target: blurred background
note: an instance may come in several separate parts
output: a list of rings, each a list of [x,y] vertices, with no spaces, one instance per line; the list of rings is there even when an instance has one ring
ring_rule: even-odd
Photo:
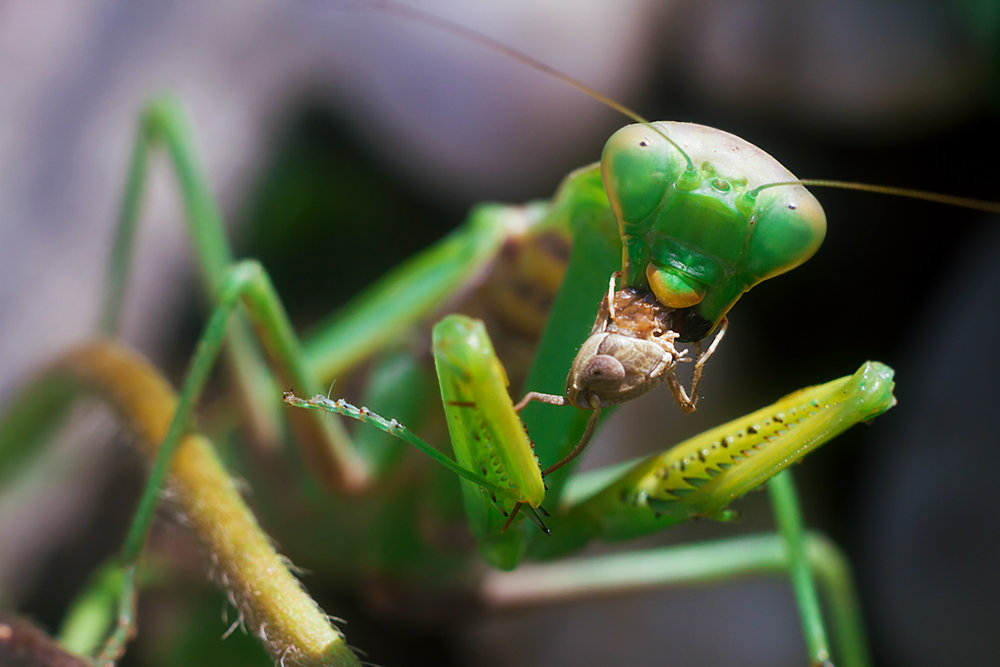
[[[570,170],[598,159],[604,140],[626,120],[575,90],[480,46],[349,1],[76,3],[0,3],[0,401],[46,358],[93,332],[136,119],[147,98],[169,91],[189,114],[200,158],[240,255],[261,258],[294,318],[306,329],[388,268],[456,227],[475,202],[547,199]],[[992,334],[998,323],[1000,233],[997,216],[862,193],[816,190],[830,223],[826,244],[808,264],[751,292],[730,312],[730,334],[707,370],[697,415],[666,414],[661,391],[620,413],[587,455],[592,467],[658,449],[803,386],[852,372],[867,358],[896,367],[898,408],[820,450],[796,470],[808,524],[825,530],[849,552],[858,580],[878,665],[990,664],[1000,615],[997,561],[1000,557],[997,430],[991,419],[1000,359]],[[437,0],[420,6],[530,54],[653,118],[714,125],[759,145],[800,176],[882,183],[996,200],[1000,138],[1000,9],[990,1],[880,1],[468,2]],[[805,652],[786,583],[755,580],[720,587],[664,591],[526,613],[485,616],[409,636],[405,655],[379,654],[385,625],[325,604],[327,612],[348,618],[347,636],[378,664],[559,664],[798,665]],[[94,526],[127,519],[131,506],[120,501],[142,483],[134,468],[111,473],[125,449],[57,444],[35,478],[0,491],[0,584],[3,600],[53,628],[82,576],[116,546],[88,544]],[[203,318],[173,177],[158,159],[147,194],[126,312],[125,337],[179,378]],[[742,501],[745,531],[767,529],[770,513],[761,497]],[[731,526],[699,525],[674,531],[655,543],[732,534]],[[160,664],[138,649],[130,664]],[[204,629],[219,637],[228,623]]]

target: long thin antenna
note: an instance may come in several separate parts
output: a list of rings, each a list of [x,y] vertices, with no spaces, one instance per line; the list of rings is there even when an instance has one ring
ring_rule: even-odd
[[[649,126],[680,152],[687,162],[688,169],[694,169],[693,162],[681,147],[654,124],[633,110],[587,85],[581,81],[530,56],[480,32],[408,5],[401,4],[392,0],[371,0],[363,4],[369,9],[403,17],[443,31],[452,35],[485,47],[557,79],[569,85],[602,104],[639,123]]]
[[[672,145],[685,158],[689,171],[694,169],[693,161],[681,147],[656,125],[633,110],[589,86],[581,81],[487,35],[417,8],[391,0],[367,0],[361,4],[367,9],[401,17],[426,25],[492,50],[565,83],[598,102],[634,121],[648,126]],[[760,186],[750,193],[752,197],[765,188],[795,185],[834,188],[875,193],[933,202],[996,214],[1000,214],[1000,203],[915,189],[822,179],[803,179],[796,181],[787,181],[771,183]]]
[[[758,187],[752,191],[751,195],[755,196],[763,189],[782,186],[800,185],[815,187],[823,187],[874,193],[927,201],[996,214],[1000,214],[1000,203],[915,189],[862,183],[820,179],[802,179],[794,181],[785,181],[766,184]]]

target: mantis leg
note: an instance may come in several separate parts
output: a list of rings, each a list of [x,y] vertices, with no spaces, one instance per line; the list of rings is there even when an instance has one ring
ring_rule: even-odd
[[[284,400],[294,406],[335,412],[373,425],[423,451],[462,478],[462,491],[472,531],[485,558],[494,565],[507,569],[514,567],[523,555],[526,542],[518,531],[505,531],[507,524],[524,503],[537,508],[545,495],[539,464],[523,426],[514,410],[506,385],[506,374],[495,354],[482,322],[460,315],[451,315],[434,326],[433,347],[443,403],[456,460],[452,461],[413,434],[395,419],[387,420],[364,407],[358,408],[341,399],[334,401],[320,395],[306,401],[287,392]]]
[[[141,114],[132,153],[111,257],[108,267],[106,295],[100,318],[99,332],[105,336],[116,336],[120,323],[122,306],[130,267],[132,242],[139,218],[150,150],[163,144],[176,175],[188,227],[196,254],[206,301],[214,304],[228,268],[233,263],[233,254],[227,241],[221,216],[199,167],[189,125],[176,99],[165,97],[150,102]],[[259,442],[270,443],[277,442],[279,418],[274,402],[275,388],[255,346],[247,323],[238,315],[231,328],[225,352],[226,363],[244,408],[244,422]]]
[[[768,406],[693,437],[659,454],[577,476],[564,497],[567,543],[559,544],[557,538],[538,543],[539,556],[551,557],[577,547],[573,540],[598,538],[610,541],[635,538],[697,516],[723,520],[732,518],[727,506],[734,500],[752,490],[854,424],[868,421],[894,406],[892,370],[877,362],[866,362],[855,374],[792,393]],[[558,536],[554,520],[554,537]]]
[[[487,605],[500,609],[567,602],[602,595],[646,591],[653,587],[680,585],[720,583],[735,578],[785,574],[792,565],[782,536],[773,533],[634,552],[564,560],[557,563],[525,565],[513,572],[490,572],[482,582],[480,594]],[[827,537],[814,533],[806,533],[804,541],[806,558],[830,607],[837,663],[849,667],[861,667],[870,664],[860,609],[854,591],[854,582],[845,556]]]
[[[138,559],[150,527],[163,483],[188,433],[194,409],[225,339],[227,321],[242,303],[257,327],[265,347],[284,382],[318,392],[319,385],[302,363],[298,343],[268,278],[260,265],[250,260],[232,265],[222,281],[218,296],[219,303],[206,326],[190,364],[182,391],[176,399],[164,399],[169,408],[160,406],[144,395],[160,386],[156,383],[141,382],[137,387],[133,381],[135,363],[111,363],[110,370],[86,357],[73,359],[76,366],[82,366],[85,377],[98,383],[111,402],[126,406],[121,410],[140,414],[135,417],[147,440],[159,444],[150,475],[124,543],[121,559],[129,568]],[[292,418],[302,441],[315,443],[311,461],[325,478],[348,490],[357,489],[366,484],[367,470],[351,449],[325,449],[323,443],[338,443],[327,431],[334,422],[314,413],[297,411]],[[37,440],[31,430],[40,428],[37,424],[25,423],[17,413],[18,407],[36,396],[46,408],[65,406],[71,396],[62,390],[47,396],[49,388],[59,383],[47,380],[25,391],[26,398],[13,404],[9,419],[0,420],[0,433],[4,434],[4,442],[21,442],[20,430],[29,441]],[[162,427],[142,427],[142,411],[157,407]],[[121,627],[130,628],[131,605],[123,598]],[[128,635],[118,635],[109,645],[121,647]],[[206,507],[218,499],[214,498],[202,502]],[[138,377],[144,377],[153,371],[143,371]],[[198,479],[190,483],[197,488]]]
[[[262,532],[206,438],[189,430],[185,405],[198,390],[200,371],[193,369],[186,383],[187,398],[176,395],[163,378],[140,356],[114,343],[98,342],[70,351],[56,361],[38,381],[43,385],[52,383],[82,385],[108,402],[139,436],[146,453],[154,461],[145,498],[156,497],[157,480],[162,480],[169,470],[171,487],[188,522],[211,555],[216,578],[277,663],[283,657],[308,665],[359,665],[359,661],[346,645],[343,637],[296,580],[266,534]],[[118,621],[98,656],[98,664],[109,664],[121,651],[133,629],[135,573],[137,560],[152,515],[140,509],[136,514],[121,554],[121,578],[111,586],[120,594]],[[66,633],[85,643],[89,643],[68,625]],[[222,335],[215,340],[210,356],[217,354]],[[90,590],[81,597],[81,604],[93,597]]]
[[[774,404],[695,437],[659,455],[587,474],[574,480],[565,497],[566,513],[552,519],[553,539],[533,542],[534,555],[548,558],[576,548],[594,538],[617,540],[637,537],[693,516],[731,520],[728,503],[768,479],[783,546],[782,560],[787,566],[799,606],[811,660],[823,665],[830,655],[797,502],[785,469],[789,464],[857,422],[867,421],[893,406],[891,369],[870,361],[852,376],[793,393]],[[857,635],[858,622],[836,611],[848,632]],[[863,656],[863,648],[850,649]]]
[[[149,525],[159,489],[174,451],[191,418],[192,413],[224,340],[227,322],[237,305],[244,302],[282,379],[307,391],[318,391],[319,385],[302,363],[297,340],[266,274],[257,262],[246,260],[233,266],[224,279],[217,306],[207,324],[191,361],[171,424],[157,454],[157,460],[140,502],[140,506],[127,539],[124,553],[127,561],[138,554]],[[340,441],[327,437],[332,421],[321,419],[318,414],[303,412],[300,416],[308,416],[308,420],[298,419],[292,425],[297,425],[303,442],[330,443],[335,449],[325,449],[320,446],[305,450],[312,463],[319,467],[321,477],[331,481],[348,490],[358,490],[365,484],[367,473],[361,461],[352,450],[339,446]]]
[[[315,381],[301,382],[307,372],[324,379],[334,378],[400,337],[452,295],[484,273],[506,239],[529,230],[565,224],[562,220],[546,217],[547,206],[508,207],[495,205],[479,207],[464,226],[441,242],[397,268],[331,318],[303,349],[292,352],[283,343],[276,348],[284,368],[295,368],[294,377],[283,378],[284,384],[308,395],[319,392]],[[219,213],[199,168],[188,124],[177,102],[167,97],[153,102],[143,111],[135,141],[108,274],[107,296],[101,317],[101,331],[112,336],[118,328],[130,261],[132,241],[139,217],[149,151],[162,142],[174,167],[207,299],[213,303],[222,298],[223,283],[233,260]],[[245,408],[244,421],[262,441],[276,442],[277,425],[274,399],[279,393],[262,363],[242,313],[235,313],[227,334],[228,340],[224,352]],[[337,421],[326,421],[325,427],[292,425],[299,433],[312,430],[312,442],[305,456],[318,465],[322,480],[343,487],[357,486],[363,477],[359,460],[350,452],[349,437]],[[263,308],[271,313],[254,321],[260,335],[267,340],[289,340],[291,333],[276,298]],[[279,331],[266,331],[279,319]],[[343,469],[347,476],[334,472]]]

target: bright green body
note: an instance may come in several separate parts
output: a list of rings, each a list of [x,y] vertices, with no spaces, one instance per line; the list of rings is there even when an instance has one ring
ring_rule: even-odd
[[[165,476],[228,331],[229,352],[239,370],[242,394],[253,398],[248,413],[275,432],[286,417],[317,484],[306,495],[319,508],[306,515],[341,523],[352,540],[310,534],[308,542],[330,549],[304,564],[314,569],[322,559],[384,576],[462,580],[453,570],[458,557],[429,538],[435,526],[451,522],[458,491],[454,475],[442,468],[409,475],[400,447],[371,437],[375,429],[361,429],[353,440],[339,423],[314,410],[275,410],[280,390],[268,378],[260,379],[245,316],[229,321],[238,308],[252,321],[282,387],[306,396],[325,392],[330,380],[372,358],[372,378],[366,399],[390,420],[332,400],[322,407],[350,415],[428,451],[400,422],[418,431],[436,409],[426,398],[428,372],[410,355],[376,353],[401,340],[456,293],[488,273],[504,242],[556,232],[573,238],[570,259],[524,387],[559,394],[576,350],[586,336],[611,272],[624,268],[627,284],[639,284],[647,271],[676,270],[672,284],[704,282],[703,298],[691,311],[712,327],[749,286],[803,261],[823,237],[814,226],[787,244],[769,227],[799,224],[786,219],[788,187],[761,191],[756,200],[767,210],[740,221],[728,206],[741,206],[731,192],[710,200],[711,184],[659,209],[662,193],[638,194],[641,188],[617,172],[616,161],[627,159],[608,145],[603,176],[597,164],[570,174],[551,202],[522,207],[483,206],[462,228],[383,278],[328,321],[312,338],[300,345],[261,266],[254,261],[233,262],[178,110],[170,100],[151,105],[140,127],[113,265],[105,334],[112,336],[128,266],[128,240],[137,218],[148,141],[164,141],[174,160],[213,311],[157,454],[151,479],[122,554],[129,565],[138,559]],[[542,479],[538,469],[557,461],[578,442],[588,415],[573,408],[534,404],[515,414],[502,366],[482,325],[468,318],[450,315],[435,326],[433,348],[440,390],[457,460],[462,478],[461,496],[482,555],[497,567],[512,568],[524,557],[553,558],[595,539],[619,540],[642,535],[693,516],[728,518],[727,505],[855,422],[868,420],[891,406],[891,370],[868,363],[855,375],[792,395],[772,406],[640,462],[569,480],[570,466]],[[827,652],[797,508],[787,475],[772,480],[784,551],[761,556],[771,568],[791,570],[813,659]],[[33,442],[68,398],[44,381],[28,387],[0,422],[0,473],[11,469],[20,459],[17,444]],[[548,537],[519,515],[503,533],[504,515],[517,501],[550,510]],[[849,626],[846,652],[855,663],[864,661],[863,644]],[[720,572],[762,567],[735,552]],[[264,642],[275,661],[304,648]],[[351,657],[332,659],[325,653],[303,664],[353,664]],[[712,223],[669,216],[699,211],[712,213]],[[619,223],[613,213],[636,209],[646,213]],[[269,470],[255,481],[267,485],[284,478]],[[116,391],[118,380],[111,379],[98,391]],[[438,485],[418,492],[418,484],[430,480]],[[628,572],[628,555],[622,555],[621,571]],[[721,447],[731,437],[740,447]],[[283,498],[278,507],[302,500]],[[49,373],[68,372],[64,363]],[[614,193],[609,206],[605,186]]]

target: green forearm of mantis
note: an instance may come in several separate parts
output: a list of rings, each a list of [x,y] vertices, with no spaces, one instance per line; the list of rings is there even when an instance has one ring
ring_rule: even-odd
[[[493,484],[517,493],[514,502],[481,486],[462,481],[462,491],[471,529],[478,542],[481,555],[494,566],[506,569],[514,567],[522,558],[526,545],[523,532],[518,528],[505,530],[509,518],[525,504],[529,513],[541,504],[545,494],[539,463],[520,417],[513,409],[505,370],[496,355],[482,322],[460,315],[450,315],[434,326],[433,350],[443,404],[456,460],[465,468],[480,472]]]
[[[285,401],[293,406],[335,412],[371,425],[412,445],[461,477],[463,496],[473,535],[477,538],[482,555],[493,565],[506,569],[514,567],[522,557],[526,546],[523,533],[517,527],[505,532],[506,519],[519,503],[538,508],[545,494],[538,461],[523,424],[515,411],[508,391],[506,374],[493,349],[482,322],[462,315],[450,315],[434,326],[433,350],[442,399],[456,460],[451,460],[412,433],[395,419],[387,420],[364,407],[358,408],[342,399],[334,400],[318,395],[306,401],[286,392]]]
[[[892,370],[879,362],[867,362],[854,375],[795,392],[767,407],[689,439],[663,453],[641,460],[610,479],[608,473],[600,470],[581,476],[568,491],[563,501],[568,513],[567,526],[553,525],[553,538],[563,533],[579,542],[592,538],[615,540],[637,537],[695,516],[725,519],[730,503],[854,424],[870,420],[894,406]],[[545,546],[547,557],[580,544],[557,545],[550,539],[538,545]],[[595,478],[602,485],[595,491]]]
[[[294,660],[301,665],[359,665],[358,661],[341,636],[287,568],[285,561],[274,549],[269,537],[263,533],[206,438],[189,432],[180,441],[168,463],[171,485],[191,526],[210,553],[215,576],[275,660]],[[155,458],[178,409],[178,397],[154,369],[138,355],[113,343],[99,342],[70,351],[55,363],[50,372],[84,384],[113,406],[142,439],[148,457]],[[126,546],[124,561],[137,556]]]

